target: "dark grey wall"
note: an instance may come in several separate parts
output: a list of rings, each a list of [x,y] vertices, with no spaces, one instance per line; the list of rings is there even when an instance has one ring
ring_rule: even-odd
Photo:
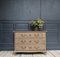
[[[46,19],[49,20],[60,20],[60,0],[41,0],[41,10],[42,14],[41,12],[41,17]]]
[[[60,0],[0,0],[0,50],[13,50],[14,49],[13,44],[14,37],[13,36],[13,31],[20,30],[30,30],[30,29],[29,25],[32,20],[36,18],[40,18],[39,17],[44,19],[46,21],[45,28],[47,31],[47,38],[46,36],[47,40],[46,43],[47,41],[47,49],[60,49],[60,43],[59,45],[60,41],[60,6],[59,8],[60,4]]]
[[[1,15],[1,19],[12,20],[28,20],[34,18],[40,17],[40,0],[1,0],[1,13],[2,11]],[[28,16],[28,17],[27,18],[27,16]]]

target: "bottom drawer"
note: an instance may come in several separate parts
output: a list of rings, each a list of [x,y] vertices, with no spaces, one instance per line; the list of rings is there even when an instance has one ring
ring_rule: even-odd
[[[37,45],[20,45],[19,47],[18,43],[15,47],[15,51],[40,51],[41,49],[41,47]]]
[[[18,45],[18,43],[15,47],[15,51],[45,51],[46,49],[45,48],[41,48],[41,46],[35,45],[27,45],[29,46],[25,45]]]

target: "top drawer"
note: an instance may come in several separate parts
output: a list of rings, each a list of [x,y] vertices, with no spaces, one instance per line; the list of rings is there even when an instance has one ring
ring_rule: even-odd
[[[46,37],[46,33],[44,32],[15,32],[15,38],[45,38]]]

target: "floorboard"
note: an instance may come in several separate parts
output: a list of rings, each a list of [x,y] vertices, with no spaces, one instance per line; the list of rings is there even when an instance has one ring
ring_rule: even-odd
[[[53,50],[51,51],[50,52],[54,55],[52,56],[59,57],[60,57],[60,56],[57,51]]]
[[[60,57],[60,50],[49,50],[45,53],[33,54],[20,54],[22,53],[17,54],[12,51],[0,51],[0,57]]]

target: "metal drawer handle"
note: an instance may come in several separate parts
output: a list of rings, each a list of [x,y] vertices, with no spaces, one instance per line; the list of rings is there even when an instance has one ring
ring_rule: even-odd
[[[22,43],[25,43],[27,41],[25,40],[21,40]]]
[[[21,46],[22,49],[26,49],[26,45],[25,47]]]
[[[29,47],[29,49],[32,49],[32,47]]]
[[[34,46],[35,49],[39,49],[39,47]]]
[[[31,41],[30,39],[29,43],[33,42]]]
[[[39,40],[36,40],[33,42],[38,43],[39,43]]]

